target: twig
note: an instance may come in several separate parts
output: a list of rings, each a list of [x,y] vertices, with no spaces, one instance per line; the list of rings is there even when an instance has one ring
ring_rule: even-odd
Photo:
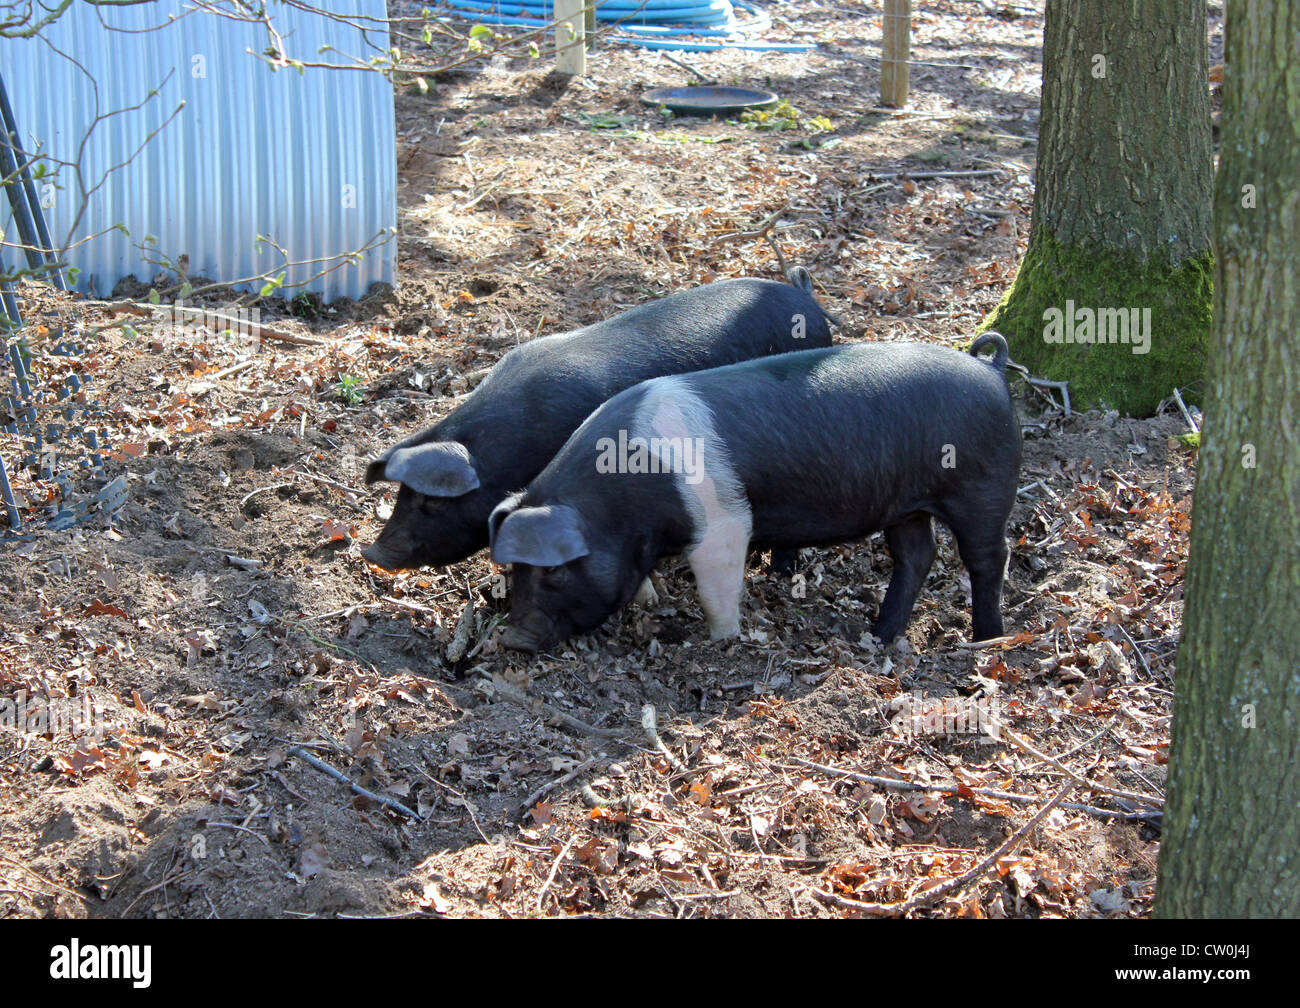
[[[340,771],[309,753],[300,746],[295,746],[288,751],[289,755],[296,756],[337,781],[348,785],[352,792],[400,812],[415,821],[419,821],[419,815],[394,799],[368,790],[353,782]]]
[[[688,71],[704,84],[708,85],[714,83],[714,79],[706,76],[691,64],[685,61],[674,57],[666,52],[661,51],[660,54],[663,58],[677,66]]]
[[[1047,763],[1070,778],[1074,783],[1100,793],[1153,807],[1158,809],[1163,807],[1163,801],[1157,798],[1134,792],[1109,787],[1086,779],[1065,766],[1056,759],[1037,750],[1026,740],[995,719],[990,719],[990,734],[996,733],[997,738],[1006,738],[1015,746],[1034,758]]]
[[[767,218],[757,229],[750,231],[729,232],[714,239],[712,243],[715,247],[730,241],[766,238],[769,233],[776,225],[780,218],[793,204],[794,200],[790,200],[774,213]]]
[[[177,870],[165,876],[162,881],[145,889],[137,895],[119,915],[119,917],[126,917],[133,908],[145,897],[154,892],[173,884],[181,879],[194,874],[193,870]]]
[[[905,169],[899,172],[900,177],[913,180],[920,180],[950,178],[969,178],[994,176],[1004,174],[1001,170],[993,169],[911,172]]]
[[[264,843],[264,845],[270,846],[270,842],[265,835],[251,828],[234,823],[229,823],[218,821],[211,821],[206,825],[214,827],[225,828],[246,832],[252,834]]]
[[[1045,379],[1037,379],[1026,376],[1026,380],[1031,386],[1036,388],[1048,388],[1059,389],[1062,393],[1064,404],[1064,416],[1071,417],[1071,407],[1067,381],[1053,381]],[[1050,402],[1055,406],[1056,402],[1047,396]]]
[[[261,493],[272,490],[277,490],[292,487],[296,485],[292,483],[281,483],[258,488],[245,495],[239,502],[238,507],[241,511],[250,499]]]
[[[527,811],[533,808],[539,801],[553,790],[570,782],[591,767],[598,761],[598,757],[591,757],[564,775],[542,786],[524,800],[521,804],[522,810]]]
[[[1173,397],[1185,421],[1188,425],[1193,433],[1200,433],[1199,426],[1191,416],[1178,388],[1176,386],[1173,391]]]
[[[827,898],[838,905],[868,913],[904,916],[913,911],[929,906],[980,877],[1000,859],[1014,850],[1048,813],[1060,803],[1071,788],[1075,785],[1073,781],[1068,782],[1026,823],[1001,845],[967,872],[899,903],[891,904],[869,903],[850,899],[815,889],[810,890],[823,899]]]
[[[850,198],[869,195],[882,190],[890,188],[895,185],[895,182],[891,181],[873,185],[850,193]]]
[[[230,316],[210,310],[176,305],[167,305],[163,311],[184,314],[198,315],[205,321],[225,322],[234,327],[242,334],[255,335],[265,340],[295,345],[327,346],[328,341],[313,337],[302,336],[275,329],[247,319]]]
[[[622,729],[600,729],[586,723],[542,701],[530,698],[502,682],[494,680],[490,682],[495,692],[505,699],[530,712],[535,712],[538,707],[549,717],[581,733],[603,738],[618,738],[627,733]]]
[[[789,282],[789,270],[783,255],[772,233],[769,230],[764,237],[776,255],[781,272],[783,277]]]
[[[434,617],[440,619],[441,614],[435,609],[385,595],[381,597],[381,601],[424,615],[429,615]],[[338,613],[327,614],[330,615],[339,615],[348,611],[346,608]],[[355,606],[347,608],[357,608]]]
[[[287,470],[282,470],[286,473],[290,473],[303,476],[318,483],[328,486],[345,494],[355,497],[360,491],[356,489],[323,477],[317,475],[306,470],[294,468]]]
[[[673,754],[663,742],[658,733],[656,721],[656,714],[654,706],[646,703],[642,708],[641,725],[649,741],[666,757],[673,769],[679,772],[686,772],[688,768]]]
[[[236,556],[227,554],[225,558],[228,565],[240,569],[247,571],[257,571],[261,570],[263,566],[263,562],[259,560],[243,558]]]
[[[1007,635],[999,637],[979,641],[969,642],[957,642],[954,647],[965,650],[980,650],[992,648],[1001,648],[1013,641],[1015,641],[1018,635]]]
[[[89,899],[85,894],[79,893],[67,888],[40,874],[21,862],[4,856],[0,856],[0,861],[24,871],[42,883],[66,894],[89,903]]]
[[[211,381],[215,381],[230,377],[247,369],[255,363],[255,359],[249,359],[208,375],[202,376],[202,380]]]
[[[1149,678],[1154,678],[1150,668],[1145,658],[1137,644],[1129,634],[1122,624],[1116,624],[1125,638],[1133,649],[1137,656],[1144,670]]]
[[[536,902],[536,909],[541,910],[542,903],[553,882],[559,866],[578,837],[574,834],[566,843],[553,863],[546,880],[538,894]]]
[[[960,784],[926,784],[898,779],[874,776],[822,765],[794,757],[789,758],[800,766],[891,790],[911,792],[926,791],[955,796],[963,795],[967,793],[1020,804],[1033,804],[1040,800],[1036,797],[981,787],[971,787]],[[1080,803],[1062,803],[1063,808],[1084,812],[1100,818],[1130,821],[1147,821],[1158,818],[1161,813],[1150,813],[1108,810]],[[777,764],[773,764],[783,769],[793,770],[798,768]]]

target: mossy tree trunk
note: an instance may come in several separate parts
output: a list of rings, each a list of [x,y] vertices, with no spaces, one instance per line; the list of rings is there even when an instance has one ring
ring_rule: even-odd
[[[1300,9],[1293,0],[1237,0],[1227,5],[1224,127],[1214,212],[1216,268],[1214,321],[1181,644],[1178,656],[1168,797],[1156,909],[1162,917],[1300,917],[1300,189],[1300,53]]]
[[[1072,400],[1083,407],[1108,406],[1133,415],[1149,415],[1174,389],[1202,379],[1212,300],[1211,232],[1212,160],[1205,0],[1134,0],[1119,6],[1108,0],[1049,0],[1046,10],[1041,123],[1031,230],[1027,251],[1011,290],[982,327],[1000,330],[1009,340],[1013,358],[1037,375],[1069,381]]]

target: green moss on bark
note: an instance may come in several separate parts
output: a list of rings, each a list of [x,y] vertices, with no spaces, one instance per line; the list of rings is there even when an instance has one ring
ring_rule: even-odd
[[[1080,408],[1113,408],[1132,416],[1149,416],[1175,387],[1183,388],[1202,379],[1212,314],[1213,257],[1209,251],[1176,265],[1118,250],[1077,249],[1064,247],[1049,237],[1032,238],[1014,283],[1002,301],[979,328],[997,330],[1007,338],[1013,359],[1037,376],[1069,381],[1072,404]],[[1150,309],[1149,351],[1137,354],[1132,332],[1129,343],[1084,343],[1048,342],[1055,309],[1064,315],[1069,301],[1076,309]]]

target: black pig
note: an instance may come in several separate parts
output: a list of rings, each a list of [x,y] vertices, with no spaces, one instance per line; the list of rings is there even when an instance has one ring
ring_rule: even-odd
[[[974,640],[1002,635],[1000,594],[1007,554],[1004,528],[1015,497],[1021,450],[1020,428],[1002,372],[1008,357],[1004,338],[991,332],[977,339],[970,352],[992,345],[996,352],[990,360],[927,344],[874,344],[806,351],[642,383],[616,396],[587,419],[528,489],[501,502],[490,518],[493,558],[513,565],[513,598],[505,645],[528,650],[544,649],[573,633],[591,630],[629,599],[663,554],[686,553],[714,640],[739,633],[747,547],[791,549],[846,542],[883,529],[895,567],[873,632],[888,643],[903,631],[936,551],[930,519],[938,518],[951,528],[971,581]]]
[[[570,333],[532,340],[509,351],[459,407],[430,429],[404,441],[368,465],[366,483],[387,479],[401,484],[393,513],[375,543],[363,551],[367,559],[388,570],[460,561],[488,544],[487,520],[496,504],[538,474],[583,420],[611,396],[648,378],[716,367],[765,355],[830,345],[830,333],[824,313],[811,295],[811,280],[801,268],[791,274],[798,286],[751,278],[725,280],[666,297]]]

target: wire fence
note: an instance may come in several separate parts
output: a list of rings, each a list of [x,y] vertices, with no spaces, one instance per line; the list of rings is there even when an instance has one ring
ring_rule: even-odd
[[[79,361],[84,348],[62,324],[47,325],[23,318],[19,297],[26,290],[68,290],[63,270],[55,254],[31,171],[32,161],[25,152],[4,78],[0,74],[0,181],[11,212],[12,233],[8,227],[0,251],[0,454],[0,496],[9,536],[40,518],[51,529],[69,528],[101,510],[114,511],[125,501],[126,482],[123,476],[106,485],[97,420],[103,415],[89,393],[90,376]],[[26,471],[34,478],[32,493],[14,487],[9,463],[15,475]],[[10,262],[11,251],[22,260]]]

